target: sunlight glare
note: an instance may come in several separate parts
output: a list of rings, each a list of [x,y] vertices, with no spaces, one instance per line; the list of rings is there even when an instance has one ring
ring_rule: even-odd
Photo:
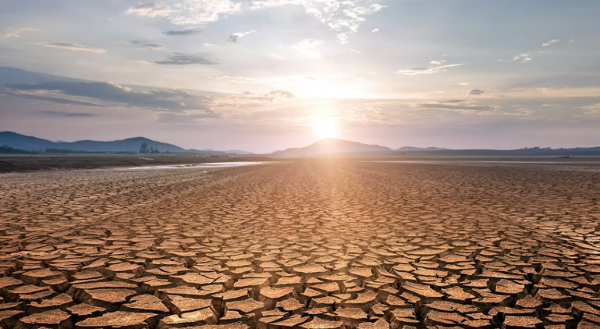
[[[320,140],[323,139],[336,137],[337,133],[337,121],[333,118],[315,118],[312,125],[314,135]]]

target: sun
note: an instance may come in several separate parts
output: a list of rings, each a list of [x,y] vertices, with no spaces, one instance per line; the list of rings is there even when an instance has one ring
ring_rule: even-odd
[[[323,139],[336,137],[338,128],[337,121],[332,118],[315,118],[312,124],[313,132],[314,134],[319,140]]]

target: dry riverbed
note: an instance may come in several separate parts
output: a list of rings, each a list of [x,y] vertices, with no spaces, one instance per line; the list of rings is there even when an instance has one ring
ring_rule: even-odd
[[[441,327],[482,328],[596,328],[600,323],[600,173],[597,165],[509,164],[478,163],[442,164],[379,163],[327,160],[286,162],[224,168],[56,171],[0,175],[0,292],[4,302],[0,307],[3,328],[172,328],[193,327],[216,328],[428,328]]]

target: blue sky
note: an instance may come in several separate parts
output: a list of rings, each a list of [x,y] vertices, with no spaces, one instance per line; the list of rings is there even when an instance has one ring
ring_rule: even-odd
[[[191,148],[240,149],[263,152],[306,144],[330,136],[395,147],[408,145],[459,148],[514,148],[536,146],[566,147],[600,145],[600,51],[597,17],[600,7],[599,1],[509,0],[169,0],[150,2],[122,0],[34,0],[0,1],[0,66],[38,72],[39,76],[0,71],[0,128],[55,140],[99,139],[104,140],[143,136]]]

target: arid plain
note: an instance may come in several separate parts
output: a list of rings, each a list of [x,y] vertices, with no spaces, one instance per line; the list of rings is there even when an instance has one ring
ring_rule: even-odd
[[[476,328],[600,328],[600,165],[478,163],[416,164],[313,160],[217,169],[58,171],[0,175],[1,290],[0,321],[3,328],[273,328],[422,328],[445,327]]]

